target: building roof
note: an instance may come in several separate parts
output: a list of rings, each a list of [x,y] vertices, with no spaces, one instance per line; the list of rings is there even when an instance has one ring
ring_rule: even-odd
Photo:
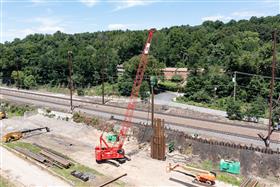
[[[163,71],[169,71],[173,72],[177,71],[178,73],[178,71],[183,72],[187,72],[188,70],[188,68],[176,68],[166,67],[168,68],[164,68]]]

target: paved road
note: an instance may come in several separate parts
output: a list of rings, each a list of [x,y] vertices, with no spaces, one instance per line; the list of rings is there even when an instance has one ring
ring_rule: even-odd
[[[239,126],[233,126],[225,124],[205,121],[201,120],[191,119],[163,114],[156,113],[154,117],[165,119],[166,124],[171,126],[179,130],[186,131],[187,128],[189,131],[212,136],[219,138],[245,143],[251,143],[259,146],[263,145],[263,142],[259,140],[257,134],[261,132],[261,133],[266,134],[266,131]],[[23,93],[9,92],[10,96],[4,95],[6,91],[1,90],[0,94],[2,93],[7,99],[20,102],[32,103],[41,106],[46,106],[61,109],[67,109],[69,105],[69,101],[58,98],[51,98],[44,96],[40,95],[38,96],[34,95],[30,96],[29,94]],[[111,106],[101,105],[86,104],[82,102],[75,102],[75,105],[80,105],[79,110],[89,113],[93,113],[97,115],[105,116],[109,116],[113,115],[119,119],[123,119],[123,115],[126,109],[122,108],[116,108]],[[135,111],[133,122],[145,121],[148,116],[147,112],[141,111]],[[279,142],[272,147],[279,147],[280,133],[275,133],[271,135],[271,140]],[[237,134],[240,137],[236,137]]]
[[[227,113],[225,111],[217,110],[201,107],[186,104],[178,103],[174,102],[174,99],[179,96],[180,96],[184,95],[182,93],[170,92],[164,92],[155,96],[155,104],[162,105],[167,105],[172,107],[176,107],[184,109],[187,109],[203,113],[220,116],[226,117],[227,115]]]
[[[15,181],[22,184],[26,186],[42,186],[47,187],[45,186],[60,187],[65,187],[70,186],[69,184],[62,180],[54,176],[38,167],[19,157],[15,155],[6,149],[1,146],[0,147],[1,159],[0,170],[2,174],[2,171],[4,175],[8,175],[10,181]]]

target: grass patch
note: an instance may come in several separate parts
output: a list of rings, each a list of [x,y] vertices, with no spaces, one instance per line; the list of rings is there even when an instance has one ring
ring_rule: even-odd
[[[92,183],[88,182],[84,182],[81,180],[71,175],[71,172],[75,170],[78,171],[82,172],[91,173],[97,177],[104,177],[104,175],[100,173],[93,169],[78,163],[71,159],[68,159],[75,164],[68,169],[64,169],[66,168],[61,169],[56,167],[51,167],[50,170],[51,170],[60,176],[64,177],[66,179],[72,183],[76,186],[81,187],[81,186],[86,187],[94,186]],[[18,141],[14,142],[12,142],[3,144],[3,145],[13,149],[16,147],[24,148],[34,153],[39,153],[41,150],[42,149],[30,143]],[[125,186],[125,183],[119,181],[115,181],[117,182],[111,183],[115,186],[121,186],[119,187]],[[57,153],[67,158],[69,158],[67,156],[52,150],[52,151]],[[2,186],[5,187],[11,187],[9,186]],[[2,187],[1,184],[0,187]]]
[[[183,97],[178,97],[176,98],[176,102],[184,104],[187,104],[195,106],[208,108],[213,109],[226,111],[227,104],[226,103],[226,99],[218,99],[210,103],[201,102],[197,102],[188,100],[185,96],[181,96]]]
[[[15,185],[13,184],[5,178],[1,176],[0,177],[0,187],[15,187]]]
[[[5,111],[8,117],[19,116],[23,116],[25,112],[29,111],[33,111],[34,109],[35,108],[28,106],[30,105],[18,105],[7,103],[1,103],[1,111]]]
[[[204,160],[204,161],[200,163],[196,163],[186,164],[189,166],[205,170],[210,171],[217,171],[219,169],[217,165],[213,164],[214,163],[210,160]]]
[[[48,92],[56,93],[69,94],[69,88],[68,88],[65,86],[57,86],[43,85],[45,86],[40,86],[38,89],[39,91]]]
[[[104,91],[105,95],[115,95],[119,96],[120,94],[118,90],[118,84],[114,84],[104,83]],[[85,88],[84,90],[84,94],[90,96],[101,96],[102,94],[102,85],[100,85],[93,87],[89,88]]]
[[[227,173],[218,173],[217,176],[217,180],[227,183],[237,186],[240,186],[241,182],[242,182],[243,178],[240,179],[240,178],[233,176]]]
[[[24,142],[16,141],[14,142],[7,143],[3,144],[10,148],[14,149],[16,147],[24,148],[30,150],[30,151],[35,153],[39,153],[41,149],[36,146],[35,146],[32,144]]]

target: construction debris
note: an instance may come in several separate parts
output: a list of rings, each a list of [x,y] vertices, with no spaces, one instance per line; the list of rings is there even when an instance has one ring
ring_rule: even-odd
[[[154,120],[153,131],[153,135],[151,141],[151,156],[153,159],[164,160],[165,160],[166,156],[165,155],[165,145],[164,124],[164,120],[162,119],[156,119]]]
[[[71,175],[82,180],[82,181],[86,182],[90,179],[92,179],[96,177],[90,173],[85,173],[78,171],[75,170],[71,172]]]
[[[127,175],[127,173],[125,173],[119,176],[104,183],[100,185],[99,186],[99,187],[103,187],[121,178]]]

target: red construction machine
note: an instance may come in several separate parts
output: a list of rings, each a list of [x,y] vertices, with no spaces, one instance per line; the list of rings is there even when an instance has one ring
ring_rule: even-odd
[[[125,156],[125,151],[123,148],[124,140],[125,142],[127,132],[131,126],[133,115],[136,105],[136,103],[141,85],[148,60],[148,55],[153,35],[156,30],[154,29],[150,29],[149,32],[148,38],[144,47],[141,58],[140,63],[139,63],[136,75],[132,89],[130,98],[125,115],[125,118],[121,125],[121,129],[118,135],[118,139],[119,141],[112,145],[109,144],[103,137],[103,133],[101,134],[100,139],[100,145],[95,147],[95,154],[96,162],[99,163],[110,160],[115,160],[119,162],[119,163],[123,163],[127,160]]]

